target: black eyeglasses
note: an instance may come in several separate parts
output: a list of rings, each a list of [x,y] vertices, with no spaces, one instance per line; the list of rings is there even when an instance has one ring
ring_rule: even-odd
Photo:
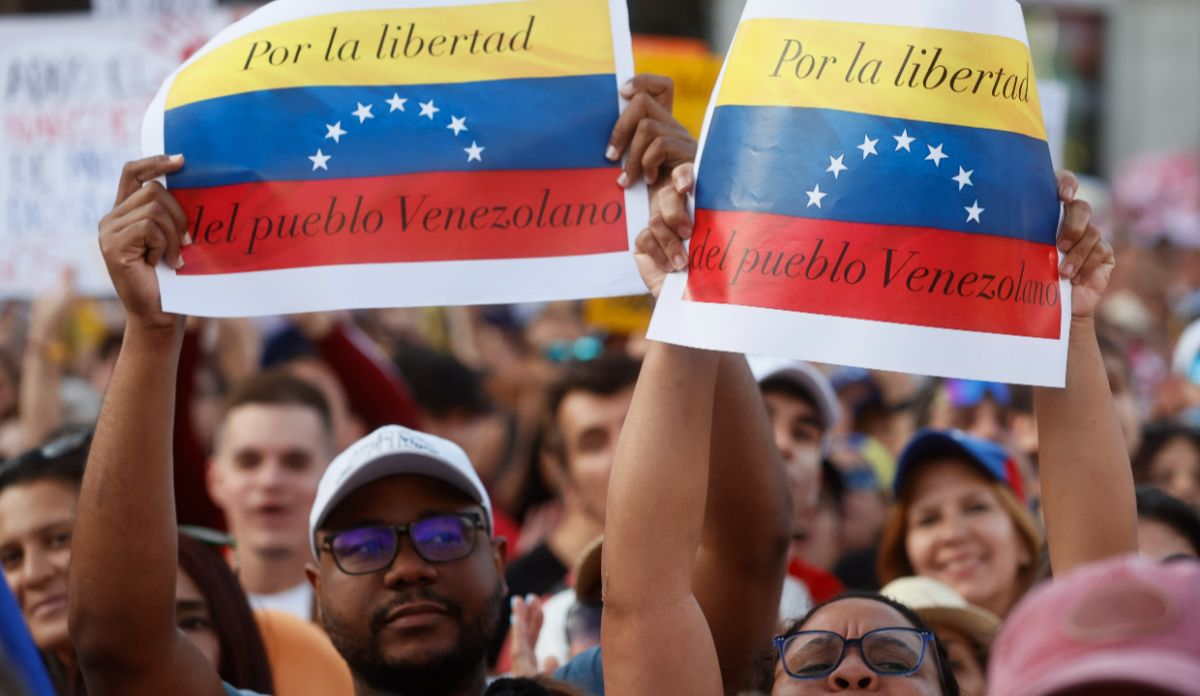
[[[457,513],[424,518],[405,525],[373,525],[347,529],[328,535],[320,547],[330,552],[337,567],[346,574],[360,575],[378,572],[390,567],[398,554],[400,537],[408,536],[418,556],[430,563],[444,563],[459,560],[468,556],[474,551],[477,537],[476,531],[488,529],[482,518],[478,513]]]
[[[886,676],[909,676],[916,673],[922,666],[927,644],[934,639],[934,633],[903,627],[887,627],[870,631],[855,639],[848,639],[831,631],[799,631],[775,638],[774,642],[786,673],[794,679],[819,679],[827,677],[835,671],[844,659],[848,646],[857,645],[867,667],[878,674]]]

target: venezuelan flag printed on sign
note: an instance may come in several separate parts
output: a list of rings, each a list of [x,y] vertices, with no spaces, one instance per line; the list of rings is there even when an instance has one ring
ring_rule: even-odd
[[[163,131],[165,151],[184,153],[187,166],[168,179],[168,186],[187,211],[195,243],[185,251],[184,276],[351,264],[554,257],[621,252],[628,248],[624,192],[615,183],[620,168],[603,157],[619,105],[608,0],[528,1],[406,9],[349,11],[296,19],[240,36],[200,56],[178,74],[166,95]]]
[[[1056,188],[1027,46],[1012,38],[956,30],[812,19],[745,19],[739,27],[708,125],[697,185],[696,215],[686,299],[937,328],[1051,339],[1060,337],[1062,314],[1055,244],[1058,215]]]

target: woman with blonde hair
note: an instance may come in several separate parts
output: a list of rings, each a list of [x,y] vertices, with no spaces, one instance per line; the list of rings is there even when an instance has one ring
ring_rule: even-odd
[[[900,455],[894,486],[895,502],[885,526],[877,560],[877,572],[882,583],[913,575],[930,577],[947,584],[969,602],[1003,617],[1036,581],[1044,535],[1025,501],[1023,483],[1014,461],[1000,445],[954,430],[925,430],[918,433]]]

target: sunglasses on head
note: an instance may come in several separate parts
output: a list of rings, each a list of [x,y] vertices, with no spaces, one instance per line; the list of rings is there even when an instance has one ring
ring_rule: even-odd
[[[320,548],[329,551],[337,567],[346,574],[359,575],[374,573],[390,568],[399,552],[399,542],[402,537],[408,538],[418,556],[429,563],[447,563],[467,557],[475,550],[478,530],[486,530],[487,526],[479,513],[456,513],[423,518],[405,525],[366,525],[339,531],[326,536]]]
[[[1013,399],[1008,384],[969,380],[947,379],[943,384],[952,406],[961,408],[975,406],[986,398],[990,398],[998,405],[1002,407],[1008,407]]]

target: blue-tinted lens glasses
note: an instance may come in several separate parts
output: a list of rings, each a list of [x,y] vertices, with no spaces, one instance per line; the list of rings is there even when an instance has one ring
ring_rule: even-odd
[[[348,529],[327,536],[322,548],[329,550],[337,566],[345,573],[355,575],[374,573],[390,567],[397,556],[400,537],[408,536],[417,554],[423,559],[432,563],[450,562],[464,558],[474,551],[478,529],[485,528],[479,514],[462,513],[425,518],[401,526],[375,525]]]

